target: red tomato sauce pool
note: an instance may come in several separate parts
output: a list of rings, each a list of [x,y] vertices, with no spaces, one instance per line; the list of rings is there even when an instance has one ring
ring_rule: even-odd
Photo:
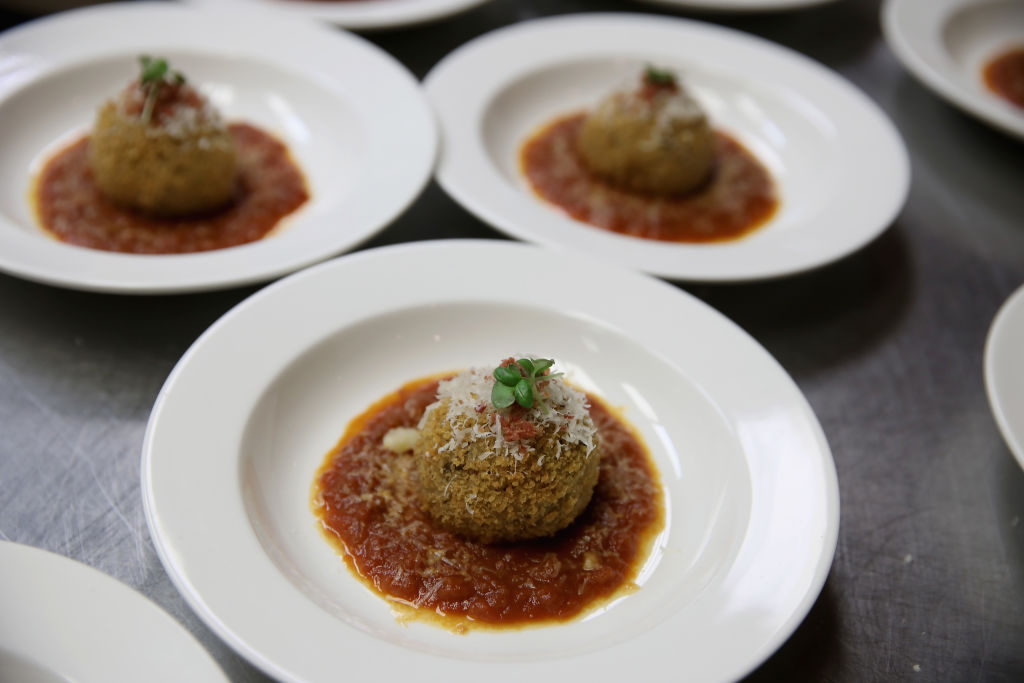
[[[469,541],[435,526],[417,500],[417,471],[412,453],[396,454],[382,447],[381,438],[393,427],[415,427],[428,404],[434,402],[439,379],[413,381],[377,402],[352,422],[317,474],[313,490],[313,507],[327,536],[338,548],[350,568],[374,590],[396,604],[412,608],[409,615],[435,619],[459,632],[471,625],[509,626],[568,620],[624,590],[635,588],[633,581],[664,521],[661,487],[646,450],[633,430],[593,397],[589,399],[602,450],[599,480],[588,508],[569,527],[551,538],[514,543],[484,544]]]
[[[1024,46],[1001,53],[985,64],[983,74],[986,85],[995,93],[1018,107],[1024,108]]]
[[[229,125],[229,132],[235,139],[238,151],[239,184],[235,201],[223,210],[199,216],[182,218],[163,218],[146,215],[118,206],[105,198],[94,181],[88,159],[88,135],[56,154],[43,168],[35,189],[35,206],[43,228],[58,239],[71,244],[108,251],[154,254],[188,253],[225,248],[259,240],[266,235],[286,216],[300,207],[309,197],[303,176],[292,160],[285,145],[270,135],[250,125],[237,123]]]
[[[693,193],[677,197],[651,196],[618,189],[590,172],[577,150],[576,141],[586,114],[580,113],[557,120],[539,131],[522,146],[520,160],[522,171],[537,194],[575,219],[612,232],[647,239],[674,242],[710,242],[736,239],[749,233],[769,220],[775,212],[779,202],[771,176],[755,157],[736,141],[722,133],[716,132],[717,149],[714,176],[704,187]]]

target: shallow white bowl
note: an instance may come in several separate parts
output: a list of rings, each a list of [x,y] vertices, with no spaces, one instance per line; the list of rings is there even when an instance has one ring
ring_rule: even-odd
[[[184,0],[198,6],[222,8],[230,7],[237,11],[275,11],[307,19],[327,21],[346,28],[363,30],[397,28],[441,19],[483,4],[489,0],[358,0],[344,1],[338,0],[331,2],[311,0]]]
[[[193,682],[198,683],[228,683],[226,678],[211,657],[179,623],[149,600],[104,573],[65,557],[28,546],[0,541],[0,566],[3,572],[0,588],[0,680],[21,683],[136,683],[143,680],[155,683]]]
[[[429,73],[424,84],[442,128],[442,151],[437,173],[441,186],[468,210],[510,235],[558,248],[582,252],[668,278],[709,281],[743,281],[785,275],[824,265],[863,246],[889,226],[904,203],[909,184],[909,163],[902,140],[887,118],[868,98],[833,72],[790,50],[746,34],[698,22],[645,15],[586,14],[531,21],[495,31],[456,49]],[[519,170],[519,149],[532,132],[560,115],[583,110],[617,87],[636,81],[646,62],[676,69],[708,113],[714,126],[731,134],[752,151],[773,174],[781,196],[780,208],[768,223],[742,239],[710,244],[667,243],[619,235],[581,223],[536,196]]]
[[[1008,447],[1019,463],[1024,469],[1024,376],[1022,358],[1024,351],[1024,287],[1020,287],[1002,306],[989,329],[984,352],[984,377],[989,402],[996,422]]]
[[[318,266],[270,286],[230,311],[197,340],[168,378],[151,415],[143,450],[142,483],[150,531],[169,575],[199,615],[234,648],[274,677],[306,681],[336,680],[340,667],[351,680],[397,680],[410,675],[454,682],[580,679],[621,682],[639,670],[659,670],[666,661],[675,675],[690,681],[721,681],[739,677],[765,660],[799,624],[819,593],[833,558],[838,528],[838,489],[830,451],[814,415],[796,386],[770,356],[741,330],[706,305],[666,283],[584,258],[507,242],[438,241],[361,252]],[[491,362],[519,351],[553,356],[572,381],[622,409],[650,449],[665,488],[667,525],[637,579],[643,588],[578,621],[542,628],[457,635],[425,623],[398,624],[385,601],[365,588],[321,536],[308,500],[315,472],[348,423],[372,402],[414,378]],[[530,275],[514,279],[508,271],[522,268]]]
[[[889,46],[910,72],[929,88],[949,102],[1006,133],[1024,139],[1024,110],[1008,102],[989,90],[984,83],[982,72],[987,61],[1007,48],[1024,46],[1024,3],[1014,0],[888,0],[882,9],[882,25]]]
[[[0,160],[0,270],[25,278],[73,288],[121,292],[176,292],[232,286],[273,278],[349,249],[384,227],[410,204],[428,180],[436,155],[436,132],[429,106],[412,76],[390,56],[362,39],[344,32],[289,18],[201,11],[166,3],[131,3],[84,9],[34,21],[0,35],[0,134],[6,142]],[[284,141],[307,178],[311,199],[260,241],[232,248],[185,255],[140,255],[112,253],[61,243],[40,229],[29,197],[33,178],[53,152],[89,130],[98,106],[136,76],[138,54],[163,54],[203,89],[229,120],[252,122]]]

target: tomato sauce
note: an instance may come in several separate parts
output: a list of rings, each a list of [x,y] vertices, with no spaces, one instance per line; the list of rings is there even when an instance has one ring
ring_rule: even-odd
[[[778,202],[774,184],[768,171],[739,143],[723,133],[715,132],[718,147],[714,175],[704,188],[685,196],[661,197],[620,190],[590,172],[577,151],[576,141],[586,114],[580,113],[557,120],[541,130],[523,145],[520,160],[522,170],[536,193],[547,201],[558,206],[575,219],[612,232],[647,239],[675,242],[712,242],[740,238],[763,224],[776,212]]]
[[[88,135],[55,155],[42,170],[35,191],[35,204],[42,226],[59,240],[84,247],[119,252],[158,254],[197,252],[230,247],[258,240],[271,231],[280,220],[300,207],[309,197],[302,174],[291,159],[286,146],[270,135],[250,125],[236,123],[228,127],[237,144],[239,176],[237,195],[231,206],[214,213],[187,218],[165,218],[146,215],[119,206],[106,199],[94,181],[88,159]]]
[[[318,472],[313,489],[313,506],[327,538],[336,544],[349,566],[377,592],[398,605],[413,608],[412,615],[437,620],[459,632],[471,625],[518,626],[571,619],[623,590],[635,588],[632,582],[664,520],[661,489],[647,452],[632,430],[592,396],[590,409],[601,440],[602,455],[599,480],[589,506],[574,523],[554,537],[517,543],[483,544],[469,541],[436,526],[417,500],[417,471],[412,453],[396,454],[381,447],[381,438],[393,427],[415,427],[428,404],[434,402],[439,378],[412,382],[377,402],[353,422]]]
[[[987,87],[995,93],[1018,107],[1024,108],[1024,47],[1019,47],[1007,51],[998,55],[986,63],[983,72],[984,79]]]

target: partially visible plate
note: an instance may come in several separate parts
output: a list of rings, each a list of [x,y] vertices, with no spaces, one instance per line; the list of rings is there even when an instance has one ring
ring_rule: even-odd
[[[762,12],[803,8],[830,3],[836,0],[643,0],[641,1],[669,7],[734,12]]]
[[[0,566],[3,572],[0,596],[0,680],[27,683],[121,683],[154,682],[227,683],[227,678],[200,644],[178,622],[140,594],[98,570],[65,557],[28,546],[0,540]]]
[[[1024,110],[1002,99],[987,88],[983,80],[982,71],[986,62],[1006,49],[1024,46],[1024,4],[1018,0],[888,0],[882,9],[882,25],[889,46],[908,70],[926,86],[954,105],[995,127],[1018,138],[1024,139]]]
[[[987,337],[984,354],[984,378],[989,401],[996,422],[1008,447],[1024,469],[1024,360],[1024,287],[1021,287],[1003,304],[993,321]]]
[[[181,292],[232,286],[271,279],[354,247],[390,223],[416,198],[429,178],[436,155],[437,136],[432,114],[416,80],[393,58],[358,36],[312,22],[265,14],[199,10],[169,3],[139,2],[80,9],[30,22],[0,35],[0,136],[5,141],[0,163],[0,270],[12,275],[71,288],[131,293]],[[113,253],[70,245],[53,239],[38,226],[29,195],[33,177],[52,153],[89,130],[99,105],[136,76],[138,54],[166,55],[211,97],[228,119],[252,122],[285,142],[306,177],[311,198],[264,239],[237,247],[183,255],[138,255]]]
[[[836,546],[839,512],[836,474],[827,442],[811,409],[794,383],[764,349],[725,317],[673,285],[579,256],[503,241],[435,241],[364,251],[313,267],[263,289],[226,314],[196,341],[167,379],[150,417],[142,453],[142,486],[149,528],[168,575],[203,620],[239,653],[274,677],[297,681],[426,679],[462,683],[562,680],[621,683],[642,671],[671,671],[674,677],[693,682],[735,680],[761,663],[794,631],[814,602],[826,578]],[[574,383],[616,405],[644,437],[665,488],[667,524],[636,580],[643,587],[582,619],[543,628],[453,633],[426,623],[397,621],[385,600],[367,590],[323,538],[308,502],[314,473],[352,418],[372,402],[414,378],[492,362],[517,351],[551,355]]]
[[[480,5],[490,0],[185,0],[195,5],[210,7],[231,7],[236,11],[273,10],[308,19],[324,20],[346,28],[362,30],[396,28],[440,19]]]
[[[909,185],[909,160],[898,132],[870,99],[836,74],[800,54],[751,35],[695,21],[631,14],[582,14],[530,21],[489,33],[462,46],[443,59],[425,78],[426,93],[437,111],[442,131],[442,152],[436,176],[445,191],[478,217],[510,235],[556,248],[578,251],[668,278],[696,281],[743,281],[787,275],[827,264],[860,248],[886,229],[903,206]],[[588,108],[616,87],[635,81],[647,62],[675,69],[707,111],[714,127],[729,133],[753,152],[773,175],[781,195],[780,208],[767,224],[739,240],[705,244],[668,243],[614,234],[574,220],[536,196],[521,174],[518,154],[526,137],[558,116]]]

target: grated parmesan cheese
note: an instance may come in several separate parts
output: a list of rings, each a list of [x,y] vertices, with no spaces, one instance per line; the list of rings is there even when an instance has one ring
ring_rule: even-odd
[[[182,90],[187,91],[188,95],[163,103],[154,119],[153,125],[146,126],[146,135],[152,137],[166,136],[185,141],[193,140],[200,148],[205,149],[222,144],[216,137],[208,137],[210,133],[224,133],[228,129],[219,112],[204,95],[188,85],[183,85]],[[145,103],[146,93],[137,83],[132,83],[113,100],[117,111],[125,121],[136,121]]]
[[[652,125],[643,128],[645,135],[633,141],[638,147],[651,150],[657,150],[663,148],[668,140],[681,134],[688,129],[703,125],[706,120],[706,115],[697,100],[681,87],[675,91],[661,91],[651,98],[640,97],[631,91],[615,93],[598,104],[590,116],[605,120],[610,128],[621,120],[651,122]]]
[[[435,410],[446,409],[445,420],[452,433],[450,440],[438,448],[438,453],[455,449],[463,442],[485,441],[489,447],[478,458],[484,459],[496,453],[511,457],[518,462],[535,449],[522,442],[510,443],[504,439],[501,418],[479,420],[481,413],[492,415],[496,412],[489,400],[494,381],[491,368],[472,368],[438,384],[437,401],[426,408],[418,427],[422,429],[429,415]],[[585,394],[573,388],[559,377],[543,384],[543,395],[549,409],[543,409],[538,401],[524,416],[540,428],[553,427],[567,444],[583,444],[588,455],[595,449],[597,440],[596,429],[589,415],[589,406]],[[562,445],[559,441],[555,458],[561,455]]]

